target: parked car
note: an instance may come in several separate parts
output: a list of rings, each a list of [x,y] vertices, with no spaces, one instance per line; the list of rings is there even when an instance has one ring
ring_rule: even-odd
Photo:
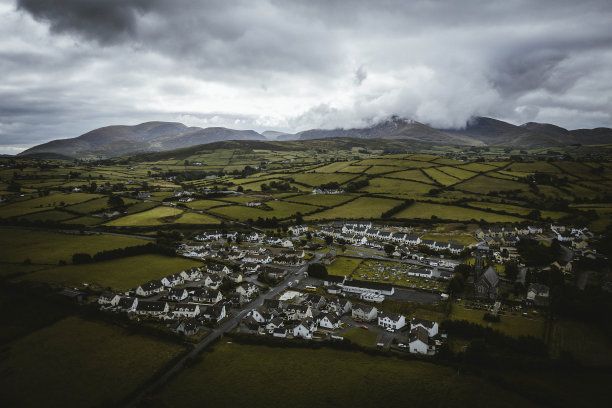
[[[368,326],[364,325],[359,326],[363,329],[368,329]]]
[[[386,331],[389,332],[393,333],[395,330],[392,328],[386,328]]]
[[[401,343],[397,345],[399,346],[397,347],[402,348],[407,348],[407,346],[405,344]]]

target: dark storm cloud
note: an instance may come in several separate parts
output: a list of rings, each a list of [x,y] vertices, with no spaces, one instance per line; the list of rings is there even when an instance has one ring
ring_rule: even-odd
[[[26,11],[38,20],[49,23],[51,30],[57,33],[76,33],[88,39],[97,41],[102,44],[107,44],[121,41],[133,36],[135,33],[137,17],[155,7],[155,1],[148,0],[17,0],[18,8]]]
[[[312,127],[358,126],[373,123],[395,114],[443,127],[461,126],[474,115],[491,116],[517,123],[528,121],[554,122],[566,128],[612,126],[612,5],[611,1],[525,0],[406,1],[400,0],[305,1],[81,0],[0,0],[0,144],[31,144],[57,137],[72,137],[98,126],[154,120],[184,120],[189,126],[223,125],[229,127],[297,131]]]

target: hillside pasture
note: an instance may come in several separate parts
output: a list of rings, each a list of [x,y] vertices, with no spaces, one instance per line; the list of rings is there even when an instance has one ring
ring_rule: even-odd
[[[183,211],[174,207],[160,206],[155,208],[116,219],[106,223],[107,226],[121,227],[138,226],[146,226],[163,225],[168,223],[162,220],[162,218],[169,217],[177,217],[181,215]]]
[[[310,215],[303,217],[307,220],[345,219],[350,218],[374,218],[379,217],[384,212],[396,206],[402,202],[398,200],[377,198],[373,197],[360,197],[360,198],[340,206]]]
[[[47,405],[73,407],[97,407],[105,405],[115,405],[147,380],[154,373],[168,363],[183,350],[181,346],[169,342],[130,333],[119,327],[104,323],[69,317],[50,326],[34,332],[10,344],[0,362],[0,370],[5,374],[0,387],[0,395],[5,406],[38,407]]]
[[[132,257],[122,258],[108,261],[77,265],[65,265],[34,272],[15,279],[19,280],[45,282],[57,285],[72,287],[77,287],[85,283],[94,288],[105,288],[109,287],[117,291],[126,291],[154,279],[159,279],[172,274],[180,272],[194,266],[200,266],[201,263],[190,259],[175,257],[168,257],[160,255],[141,255]]]
[[[421,202],[417,202],[409,207],[394,215],[394,218],[401,219],[431,219],[433,215],[439,219],[462,221],[469,221],[473,219],[478,221],[482,219],[488,222],[520,222],[524,220],[518,217],[498,214],[467,208],[448,205]]]

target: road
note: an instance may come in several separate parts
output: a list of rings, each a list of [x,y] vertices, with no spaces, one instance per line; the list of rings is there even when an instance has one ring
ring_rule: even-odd
[[[193,350],[186,355],[164,374],[148,386],[125,406],[132,407],[137,407],[143,397],[144,397],[167,382],[172,376],[178,374],[184,367],[187,360],[196,356],[206,347],[229,331],[233,330],[246,315],[249,311],[262,305],[266,299],[271,299],[278,295],[289,287],[289,283],[296,280],[301,281],[304,277],[309,264],[313,262],[319,261],[322,255],[315,255],[315,257],[296,271],[287,274],[281,283],[267,292],[262,294],[249,303],[244,305],[237,313],[233,314],[228,318],[218,327],[214,329],[199,342]]]

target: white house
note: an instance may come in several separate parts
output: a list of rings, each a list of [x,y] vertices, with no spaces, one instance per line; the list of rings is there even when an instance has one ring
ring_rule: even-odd
[[[300,320],[306,318],[312,318],[313,314],[312,313],[312,308],[308,305],[303,305],[289,304],[285,310],[288,316],[294,320]]]
[[[161,281],[157,280],[153,280],[144,284],[139,286],[136,290],[136,294],[140,296],[147,297],[162,291],[164,287]]]
[[[219,290],[208,288],[198,288],[193,292],[192,296],[192,300],[196,302],[208,304],[215,304],[222,300],[222,294]]]
[[[328,313],[323,315],[323,316],[318,318],[318,326],[321,327],[332,330],[337,329],[340,325],[340,319],[338,319],[338,317],[333,314]]]
[[[133,312],[135,311],[138,304],[138,298],[123,297],[119,300],[118,305],[118,307],[121,311],[126,312]]]
[[[104,293],[100,295],[98,299],[98,303],[101,305],[113,306],[117,306],[118,305],[121,298],[119,295],[111,293]]]
[[[286,248],[293,248],[293,242],[290,240],[286,239],[281,242],[281,246],[285,247]]]
[[[421,242],[420,237],[407,235],[404,239],[405,244],[413,246],[419,245]]]
[[[288,228],[288,232],[292,233],[292,234],[297,236],[303,234],[304,234],[308,231],[308,227],[305,225],[296,225]]]
[[[312,334],[316,328],[313,321],[310,319],[303,319],[298,325],[293,328],[293,337],[300,337],[306,339],[312,339]]]
[[[169,306],[167,302],[149,301],[139,301],[136,307],[135,311],[137,314],[144,315],[158,316],[167,313],[169,310]]]
[[[409,338],[409,350],[411,353],[422,354],[426,354],[430,353],[431,349],[429,343],[430,339],[427,330],[420,326],[412,330],[411,330]]]
[[[196,267],[194,267],[187,270],[181,272],[180,274],[184,281],[194,281],[197,279],[201,279],[202,277],[202,273],[200,269]]]
[[[360,319],[366,321],[371,321],[377,318],[378,311],[376,307],[365,305],[359,304],[355,304],[352,308],[352,317],[355,319]]]
[[[226,317],[226,310],[225,306],[201,306],[200,309],[200,315],[206,319],[217,322],[221,321],[222,319]]]
[[[184,281],[183,277],[179,274],[173,274],[162,278],[161,282],[164,286],[169,287],[173,287],[180,284],[184,283]]]
[[[421,327],[427,330],[429,336],[434,337],[438,332],[438,324],[439,323],[415,317],[411,319],[410,326],[411,324],[411,331],[419,327]]]
[[[200,308],[198,304],[188,303],[179,303],[173,307],[173,313],[178,316],[187,317],[192,318],[200,314]]]
[[[167,296],[168,300],[175,301],[179,302],[185,299],[189,296],[189,294],[186,289],[182,288],[173,288],[169,291]]]
[[[396,330],[400,329],[406,325],[405,316],[393,313],[381,312],[378,316],[378,325],[385,328],[390,328]]]

